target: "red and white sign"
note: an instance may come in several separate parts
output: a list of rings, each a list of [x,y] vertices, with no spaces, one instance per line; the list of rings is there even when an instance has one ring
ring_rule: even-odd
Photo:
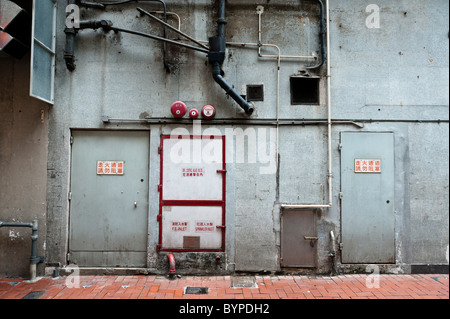
[[[381,173],[381,160],[379,159],[355,159],[355,173]]]
[[[97,161],[97,175],[123,175],[124,173],[124,161]]]
[[[206,119],[210,119],[214,118],[216,112],[214,107],[210,105],[205,105],[202,109],[202,116]]]
[[[196,221],[195,224],[195,232],[214,232],[215,230],[215,226],[213,221]]]

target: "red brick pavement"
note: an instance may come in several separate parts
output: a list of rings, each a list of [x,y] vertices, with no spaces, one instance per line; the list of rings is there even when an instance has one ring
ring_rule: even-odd
[[[47,278],[40,278],[37,282],[31,283],[22,279],[0,279],[0,299],[134,299],[286,299],[449,299],[449,276],[440,274],[422,275],[379,275],[378,279],[370,275],[358,274],[356,275],[322,276],[313,277],[309,276],[252,276],[256,285],[252,288],[232,287],[232,276],[211,276],[207,277],[185,276],[171,280],[163,276],[90,276]],[[189,294],[185,292],[185,287],[208,287],[208,294]]]

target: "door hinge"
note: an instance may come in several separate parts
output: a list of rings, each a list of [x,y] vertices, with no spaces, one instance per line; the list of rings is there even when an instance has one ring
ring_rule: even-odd
[[[71,259],[71,254],[69,253],[67,253],[67,262],[70,263]]]
[[[161,192],[162,188],[162,186],[160,183],[158,186],[158,192]]]
[[[162,148],[163,150],[162,146],[159,146],[158,149],[158,154],[161,154],[162,152]]]
[[[339,250],[341,250],[342,252],[343,247],[343,243],[339,243]]]
[[[72,198],[72,192],[69,192],[68,197],[69,202]]]
[[[72,135],[70,138],[70,144],[72,145],[74,140]]]
[[[157,214],[157,221],[160,222],[161,222],[162,216],[160,213],[158,216]]]
[[[338,149],[339,151],[342,150],[343,146],[342,143],[339,143],[338,145]]]
[[[161,245],[159,244],[157,244],[156,247],[157,252],[159,252],[161,249]]]
[[[223,174],[228,172],[226,171],[228,170],[222,169],[224,170],[217,170],[217,173],[223,173]]]
[[[342,192],[339,192],[339,199],[342,200],[343,196],[344,196]]]

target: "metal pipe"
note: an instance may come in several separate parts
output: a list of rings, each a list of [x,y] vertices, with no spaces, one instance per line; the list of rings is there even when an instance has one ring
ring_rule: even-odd
[[[266,58],[279,59],[277,60],[288,59],[316,59],[316,57],[314,56],[297,56],[285,55],[281,55],[281,50],[277,45],[271,44],[263,44],[262,41],[262,15],[264,11],[264,7],[262,6],[258,6],[257,8],[258,20],[258,44],[255,45],[258,46],[258,53],[259,57]],[[278,49],[278,55],[264,55],[260,52],[262,47],[274,47]],[[248,45],[253,45],[251,44],[245,44]]]
[[[218,118],[214,118],[214,125],[226,125],[271,126],[296,126],[319,125],[328,125],[328,121],[319,119],[249,119],[240,119]],[[179,124],[188,125],[194,122],[190,119],[158,118],[131,119],[117,118],[112,118],[105,116],[101,118],[104,124],[113,123],[136,123],[152,125],[155,124]],[[365,126],[359,122],[350,120],[332,120],[332,124],[349,125],[353,125],[359,128],[363,128]]]
[[[226,18],[226,1],[224,0],[219,0],[219,4],[218,13],[219,17],[217,21],[218,25],[218,36],[224,38],[225,38],[225,26],[227,23],[225,16]]]
[[[219,17],[217,21],[218,27],[218,36],[209,38],[210,46],[209,61],[212,66],[212,72],[215,82],[219,84],[231,98],[233,98],[244,110],[246,114],[250,115],[254,112],[254,107],[245,100],[226,82],[222,76],[221,66],[225,59],[226,42],[225,37],[225,26],[227,23],[225,16],[226,16],[225,10],[226,4],[225,0],[219,0],[218,11]]]
[[[177,13],[168,11],[169,12],[166,12],[167,15],[171,15],[175,16],[176,20],[177,20],[178,30],[182,31],[181,30],[181,19],[179,15]],[[158,14],[162,14],[165,12],[161,11],[153,11],[149,13]]]
[[[329,203],[330,209],[333,202],[333,189],[332,180],[333,178],[332,171],[332,121],[331,116],[332,118],[331,109],[331,74],[330,51],[330,15],[329,0],[326,0],[326,13],[327,35],[327,40],[326,38],[327,43],[326,48],[327,46],[327,56],[326,54],[327,62],[327,74],[326,72],[327,80],[327,105],[328,127],[328,179]]]
[[[104,5],[100,3],[88,2],[81,0],[77,0],[77,4],[87,7],[100,9],[104,9]]]
[[[9,222],[0,222],[0,227],[27,227],[32,229],[31,239],[32,239],[31,247],[30,268],[30,281],[36,281],[36,265],[44,261],[44,257],[37,256],[37,250],[38,228],[38,222],[39,221],[35,220],[31,223]]]
[[[244,110],[246,114],[252,114],[254,110],[254,107],[252,106],[239,95],[224,79],[221,74],[220,64],[217,62],[215,62],[213,68],[213,77],[214,79],[230,97],[234,99]]]
[[[75,38],[76,34],[76,29],[74,28],[68,28],[66,27],[64,31],[64,32],[66,36],[66,40],[64,54],[64,61],[65,59],[67,69],[71,72],[75,70],[76,66],[75,67],[74,45]],[[76,5],[78,2],[78,0],[68,0],[68,5]],[[68,13],[67,16],[68,17],[70,13]]]
[[[324,6],[322,1],[321,0],[317,0],[319,4],[320,8],[320,32],[319,34],[320,42],[321,60],[318,65],[306,67],[306,69],[315,69],[319,68],[323,65],[325,61],[324,34],[325,33],[324,28]]]
[[[163,8],[163,14],[164,22],[168,23],[167,22],[167,7],[165,2],[161,0],[126,0],[124,1],[113,2],[107,3],[100,3],[104,6],[113,5],[120,5],[127,4],[133,2],[158,2],[162,4]],[[167,49],[166,42],[164,42],[163,45],[163,63],[165,68],[168,73],[170,73],[170,65],[167,61],[167,52],[166,54]],[[163,38],[166,38],[166,29],[164,26],[163,31]]]
[[[331,273],[334,274],[336,273],[336,245],[334,232],[331,229],[330,234],[330,252],[329,256],[331,257],[332,261]]]
[[[66,62],[66,66],[69,71],[74,71],[76,67],[74,61],[75,61],[74,52],[74,42],[77,31],[75,28],[65,28],[66,38],[66,48],[64,52],[64,57]],[[135,1],[139,3],[139,0],[130,0],[115,2],[98,3],[88,2],[81,0],[68,0],[68,4],[73,4],[88,7],[100,9],[104,9],[107,5],[120,5],[130,3]],[[163,8],[164,21],[167,22],[167,8],[165,2],[161,0],[142,0],[140,1],[155,2],[159,2],[162,4]],[[163,45],[163,61],[166,71],[170,73],[170,65],[167,61],[166,56],[166,41]],[[163,38],[166,38],[166,29],[164,26],[163,31]]]
[[[190,49],[205,53],[209,53],[209,51],[205,49],[197,47],[182,43],[172,40],[140,32],[116,27],[111,27],[108,29],[117,32],[122,32],[136,35],[153,39],[181,46]]]
[[[173,254],[168,254],[169,268],[169,276],[172,277],[176,274],[176,268],[175,259]]]
[[[149,17],[162,24],[177,33],[183,36],[207,50],[209,50],[209,48],[205,45],[196,40],[188,35],[184,33],[167,23],[159,19],[150,13],[138,7],[137,10],[141,13],[148,16]]]

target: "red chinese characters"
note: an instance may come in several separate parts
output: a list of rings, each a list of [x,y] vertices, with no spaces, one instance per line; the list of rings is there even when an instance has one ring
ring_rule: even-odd
[[[124,161],[98,161],[97,164],[97,175],[123,175],[124,173]]]
[[[213,221],[196,221],[195,232],[214,232],[215,229]]]
[[[355,164],[354,169],[355,173],[381,173],[381,160],[379,159],[355,159]]]
[[[204,173],[203,168],[183,168],[182,171],[182,176],[185,177],[203,177],[204,175]]]

